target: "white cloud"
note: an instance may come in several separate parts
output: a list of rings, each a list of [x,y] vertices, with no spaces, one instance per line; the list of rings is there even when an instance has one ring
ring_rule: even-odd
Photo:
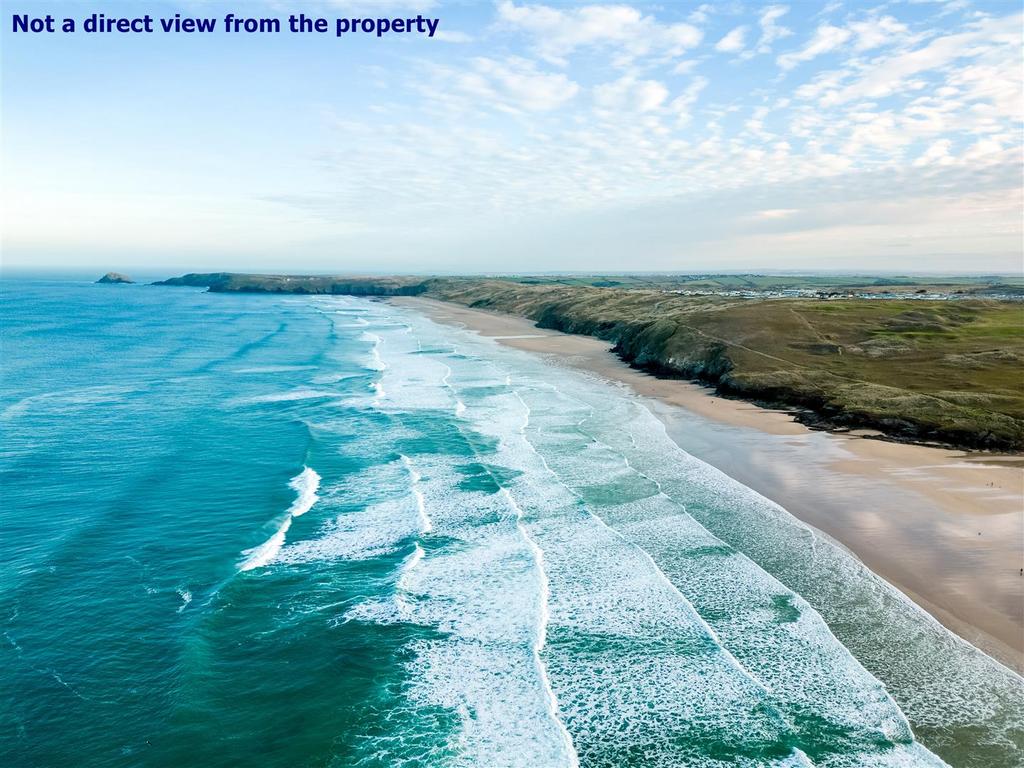
[[[756,217],[763,219],[781,219],[790,217],[799,212],[799,209],[766,209],[757,212]]]
[[[802,63],[834,50],[849,40],[852,34],[848,29],[833,26],[827,23],[819,26],[811,40],[800,50],[779,56],[777,60],[778,65],[784,70],[789,70]]]
[[[690,121],[691,117],[691,107],[697,100],[701,92],[707,87],[709,82],[707,78],[698,76],[694,78],[679,96],[672,100],[669,106],[672,112],[676,114],[678,124],[684,125]]]
[[[444,42],[460,44],[472,42],[475,39],[469,34],[459,31],[438,30],[434,35],[434,39]]]
[[[428,11],[438,6],[437,0],[327,0],[327,5],[342,13],[357,13],[361,14],[382,13],[418,13]]]
[[[854,48],[859,51],[873,49],[890,43],[908,33],[908,27],[891,16],[869,18],[863,21],[851,22],[848,27],[858,36]]]
[[[709,4],[702,4],[689,14],[687,20],[694,24],[703,24],[708,20],[709,14],[713,11],[713,7]]]
[[[743,50],[745,46],[745,37],[747,29],[744,25],[733,29],[718,41],[715,45],[715,50],[724,53],[737,53]]]
[[[472,60],[470,69],[459,71],[441,68],[437,70],[443,81],[442,87],[451,88],[479,103],[506,111],[546,112],[556,109],[575,96],[580,87],[561,72],[549,73],[538,70],[534,62],[517,57],[501,60],[479,57]]]
[[[626,76],[616,81],[596,86],[594,90],[595,102],[601,107],[608,109],[641,112],[648,112],[659,108],[665,101],[668,96],[668,90],[662,83],[652,80],[638,80],[631,76]]]
[[[1018,167],[1020,166],[1019,151],[1009,157],[1003,157],[1005,148],[1001,142],[994,138],[983,138],[973,144],[966,150],[961,158],[963,162],[982,165],[1003,160],[1013,163]]]
[[[961,58],[976,57],[985,53],[995,46],[1010,46],[1019,51],[1021,42],[1020,29],[1023,17],[1015,16],[1002,19],[986,19],[972,31],[938,37],[923,47],[875,61],[862,77],[830,95],[829,103],[840,104],[859,99],[876,99],[888,96],[898,91],[911,77],[920,73],[940,69]]]
[[[327,4],[347,13],[361,13],[375,10],[380,11],[422,11],[437,7],[437,0],[328,0]]]
[[[683,75],[691,73],[698,64],[698,61],[692,59],[681,61],[674,65],[671,71],[672,74]]]
[[[955,161],[950,155],[949,151],[952,145],[951,141],[947,139],[942,139],[934,142],[915,160],[913,164],[918,167],[930,165],[946,165],[951,164]]]
[[[581,47],[594,46],[607,46],[619,49],[626,59],[649,55],[677,56],[700,43],[702,32],[688,23],[662,23],[630,6],[624,5],[587,5],[562,10],[543,5],[517,5],[509,0],[504,0],[498,6],[498,20],[507,27],[530,33],[539,54],[550,61],[565,64],[565,57]]]
[[[759,18],[759,25],[761,29],[761,36],[757,45],[758,53],[766,53],[770,52],[772,44],[777,40],[792,34],[790,30],[776,23],[780,18],[788,13],[790,7],[781,5],[773,5],[764,9]]]

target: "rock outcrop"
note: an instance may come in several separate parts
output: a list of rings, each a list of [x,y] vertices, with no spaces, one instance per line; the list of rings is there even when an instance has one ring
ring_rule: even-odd
[[[113,272],[109,272],[95,282],[97,283],[106,284],[131,284],[135,282],[124,274]]]

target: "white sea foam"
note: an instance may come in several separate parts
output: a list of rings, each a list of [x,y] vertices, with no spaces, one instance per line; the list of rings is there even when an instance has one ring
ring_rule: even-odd
[[[730,695],[738,702],[759,690],[761,696],[790,698],[798,708],[820,707],[825,718],[838,716],[852,726],[876,731],[897,741],[910,737],[902,716],[880,686],[856,664],[828,632],[811,608],[742,556],[734,555],[727,565],[716,564],[723,576],[727,576],[734,565],[746,575],[742,581],[752,611],[759,605],[761,614],[747,638],[767,629],[759,646],[740,646],[746,654],[759,654],[761,658],[756,675],[748,666],[751,660],[745,654],[742,661],[732,654],[728,645],[736,642],[735,627],[742,624],[745,617],[758,616],[743,607],[743,596],[720,591],[711,579],[714,558],[706,558],[702,570],[667,575],[648,551],[638,546],[640,563],[634,562],[632,573],[646,572],[659,581],[694,623],[691,630],[701,632],[721,649],[721,658],[748,683],[719,681],[720,690],[734,690]],[[623,530],[613,532],[624,541],[642,540],[655,549],[659,536],[666,537],[658,556],[670,557],[672,549],[683,543],[690,547],[724,548],[721,542],[699,526],[664,492],[659,479],[635,465],[629,456],[595,442],[591,434],[578,435],[582,440],[563,441],[566,436],[577,430],[593,411],[591,404],[571,401],[579,392],[576,377],[568,376],[564,385],[573,392],[568,401],[557,389],[542,385],[536,392],[545,414],[530,438],[543,438],[541,452],[558,456],[557,481],[578,488],[583,497],[598,499],[607,492],[610,499],[630,501],[634,506],[613,505],[606,510]],[[583,673],[578,661],[566,656],[565,663],[573,666],[568,678],[561,666],[552,676],[552,689],[565,691],[570,730],[582,728],[589,733],[596,725],[585,709],[596,707],[603,696],[621,693],[620,686],[631,686],[650,702],[663,701],[663,692],[673,692],[677,706],[685,706],[689,686],[676,686],[687,678],[679,668],[679,681],[672,681],[669,672],[675,666],[665,658],[661,673],[653,676],[663,690],[648,689],[649,680],[630,677],[630,682],[595,679],[579,688],[573,680]],[[594,631],[629,633],[629,628],[646,612],[641,601],[621,616],[610,595],[608,602],[595,604],[593,593],[575,595],[570,584],[584,572],[592,579],[594,567],[611,568],[611,561],[584,548],[582,543],[596,532],[579,530],[562,545],[573,548],[577,567],[568,571],[556,566],[560,578],[551,582],[552,601],[576,620],[592,609],[599,619]],[[536,475],[509,435],[514,429],[507,409],[474,399],[472,428],[496,436],[501,442],[500,454],[508,458],[498,462],[524,472],[531,483]],[[791,675],[799,681],[796,685],[781,685],[778,696],[766,686],[767,666],[780,655],[802,647],[823,647],[827,651],[808,666],[808,656],[799,654],[771,681],[776,684],[783,675]],[[675,584],[686,584],[687,591],[708,589],[703,605],[717,604],[717,610],[727,616],[734,610],[740,618],[727,625],[720,619],[712,629]],[[791,603],[800,614],[793,626],[779,629],[771,611],[765,615],[763,605],[776,595]],[[630,444],[632,450],[647,439],[624,427],[637,417],[612,409],[605,422]],[[836,683],[829,686],[831,692],[818,702],[815,698],[819,683],[807,676],[810,668],[832,669],[843,670]],[[536,360],[516,356],[516,382],[530,388],[536,386],[524,372],[537,370]],[[912,756],[912,764],[936,764],[937,760],[918,745],[903,745],[896,750]],[[559,552],[557,560],[570,555],[556,545],[553,551],[547,542],[552,530],[540,535],[531,522],[529,534],[544,553]],[[593,394],[593,382],[582,382],[588,396],[600,397],[602,410],[622,399],[620,391]],[[556,497],[549,488],[537,496],[533,509],[551,510]],[[513,386],[511,373],[479,373],[483,387],[488,376]],[[612,581],[616,601],[621,601],[625,572]],[[653,622],[673,613],[665,604],[659,604],[659,609],[649,616]],[[625,699],[618,699],[611,711],[629,712],[631,707]],[[782,640],[786,632],[799,629],[793,640],[773,647],[770,643]],[[658,452],[645,445],[641,454],[646,462]],[[633,713],[640,724],[652,715],[641,709]],[[794,753],[791,764],[807,764],[804,756]],[[717,635],[721,626],[730,629],[728,638]],[[470,378],[460,362],[459,379]],[[676,471],[677,480],[689,479],[688,473]],[[491,356],[491,349],[479,356],[493,359],[506,353]],[[550,377],[550,371],[541,371],[543,385]],[[569,593],[576,597],[568,605],[562,602]],[[650,638],[649,630],[643,630],[636,637]],[[637,594],[651,593],[651,587],[641,588]],[[447,371],[441,386],[450,384]],[[685,582],[698,575],[703,581]],[[558,411],[563,411],[565,418],[558,418]],[[556,648],[549,655],[560,656]],[[640,739],[640,732],[628,731]],[[517,483],[516,497],[522,493]],[[704,716],[714,718],[710,710]],[[590,557],[580,557],[581,550]],[[624,552],[615,556],[623,560]]]
[[[548,680],[543,656],[552,653],[558,658],[562,686],[577,727],[590,734],[599,726],[612,739],[616,730],[637,722],[635,736],[652,720],[647,707],[657,701],[663,719],[660,738],[668,738],[680,702],[703,697],[709,678],[724,698],[723,713],[750,712],[765,694],[732,667],[713,657],[697,673],[692,660],[673,650],[660,656],[657,663],[692,672],[675,676],[678,684],[669,686],[655,674],[640,676],[616,654],[599,660],[603,669],[615,670],[620,679],[599,681],[586,673],[587,665],[578,658],[567,664],[560,651],[547,649],[548,601],[555,597],[547,575],[547,548],[536,536],[549,540],[558,530],[545,531],[542,523],[527,523],[516,496],[529,491],[519,484],[498,494],[465,490],[457,457],[417,456],[429,480],[420,479],[438,536],[459,542],[458,548],[438,550],[401,575],[402,598],[353,610],[348,616],[381,621],[407,621],[435,626],[449,638],[418,647],[414,689],[425,705],[467,708],[474,714],[462,720],[458,744],[466,764],[490,764],[495,754],[511,755],[510,765],[573,765],[569,727],[561,719],[555,682]],[[622,628],[638,641],[649,642],[650,629],[665,619],[669,624],[658,632],[676,644],[688,636],[693,647],[701,647],[707,634],[694,613],[663,585],[653,588],[663,599],[652,601],[651,566],[585,518],[580,528],[563,527],[555,542],[561,599],[559,615],[561,633],[570,627],[598,636]],[[471,428],[496,436],[502,442],[498,455],[488,455],[485,461],[541,479],[547,474],[534,468],[512,441],[523,429],[514,410],[493,406],[494,397],[473,404],[480,411]],[[603,723],[596,711],[585,712],[586,703],[598,700],[609,685],[631,694],[618,702],[620,715]],[[548,482],[531,497],[533,514],[550,518],[558,488]],[[597,535],[614,550],[607,564],[583,543]],[[598,602],[593,599],[595,563],[610,572]],[[738,717],[739,727],[782,727],[755,722],[764,715]],[[420,391],[399,402],[403,408],[432,398]],[[630,575],[638,580],[626,601],[622,590]],[[594,618],[586,629],[576,623],[586,615]],[[636,622],[641,615],[651,616],[646,628]],[[474,382],[484,387],[494,384],[484,376]],[[568,596],[570,583],[578,587]]]
[[[176,613],[182,613],[192,601],[193,597],[191,591],[183,587],[176,590],[182,601],[181,605],[177,609]]]
[[[550,462],[560,479],[594,504],[624,539],[638,545],[661,579],[694,609],[698,608],[675,585],[684,586],[697,605],[718,615],[715,629],[701,619],[711,637],[731,663],[777,701],[782,710],[816,705],[823,715],[863,734],[865,743],[872,743],[874,732],[898,744],[911,740],[910,728],[895,704],[832,636],[812,608],[740,554],[722,555],[723,544],[689,518],[683,509],[666,496],[658,482],[634,467],[629,457],[616,452],[586,432],[566,445],[567,432],[561,431],[557,440],[535,436],[545,447],[545,465]],[[573,411],[574,404],[545,394],[542,401],[550,410],[549,415],[568,425],[580,423]],[[779,624],[775,612],[763,610],[775,597],[797,615],[790,624]],[[635,423],[641,414],[629,413],[607,421],[622,444],[621,425]],[[828,679],[806,675],[806,669],[830,669]],[[654,561],[671,564],[671,577]],[[686,556],[704,550],[709,556]],[[615,405],[601,400],[603,410]],[[738,649],[742,662],[729,650]]]
[[[426,446],[451,446],[451,454],[413,453],[401,458],[410,482],[407,494],[339,516],[319,539],[287,545],[277,561],[386,557],[394,565],[394,594],[371,598],[346,612],[344,620],[411,623],[436,628],[439,637],[413,644],[408,691],[414,705],[448,710],[459,722],[450,744],[454,765],[572,765],[570,746],[588,766],[616,766],[638,758],[650,764],[725,766],[701,751],[700,744],[801,744],[793,713],[816,717],[849,735],[844,754],[815,752],[818,766],[901,766],[942,764],[913,739],[905,720],[883,687],[844,650],[811,605],[695,520],[690,509],[718,511],[726,523],[759,524],[760,546],[785,558],[815,546],[821,557],[833,557],[828,541],[774,536],[771,504],[674,448],[647,412],[616,388],[548,366],[537,359],[388,307],[374,305],[370,317],[381,371],[378,404],[394,417],[386,435],[346,433],[363,455],[386,455],[397,439],[427,438]],[[800,748],[777,760],[728,761],[729,765],[810,766]],[[958,715],[965,706],[953,697],[945,706]],[[403,482],[390,467],[386,488]],[[428,529],[432,536],[426,552],[419,540]]]
[[[426,410],[445,410],[458,409],[458,398],[451,386],[446,383],[446,376],[451,376],[451,369],[434,354],[414,354],[420,351],[421,341],[415,332],[406,333],[404,325],[401,332],[387,335],[386,345],[380,345],[382,360],[383,370],[379,381],[386,391],[381,397],[375,398],[374,405],[389,410],[417,411]],[[387,360],[393,357],[401,362],[400,369],[388,365]]]
[[[384,606],[375,606],[376,619],[409,621],[436,627],[443,637],[415,644],[416,657],[411,663],[413,700],[427,707],[447,707],[459,716],[459,730],[454,737],[460,757],[454,765],[493,765],[497,754],[503,766],[571,766],[564,737],[550,715],[548,698],[538,672],[535,647],[538,643],[538,576],[532,555],[514,519],[514,514],[505,495],[459,489],[461,477],[456,458],[437,455],[419,458],[429,465],[421,482],[439,535],[459,544],[432,550],[430,556],[418,557],[416,550],[405,563],[399,583],[400,596],[390,611]]]
[[[544,552],[531,536],[524,523],[524,512],[506,488],[502,488],[502,492],[515,514],[518,527],[532,554],[540,587],[538,615],[536,637],[533,647],[533,654],[538,673],[545,691],[548,711],[564,740],[569,766],[578,766],[579,761],[573,745],[572,737],[559,716],[557,699],[549,679],[541,654],[546,642],[547,630],[550,615],[549,611],[550,591],[549,582],[544,566]],[[526,429],[529,425],[530,409],[521,398],[517,398],[525,409],[523,421],[518,430],[520,438],[525,439]]]
[[[292,520],[291,516],[285,516],[271,537],[256,547],[244,550],[242,554],[246,556],[239,567],[239,571],[247,571],[262,567],[270,563],[278,554],[284,543],[287,532],[291,526]]]
[[[455,402],[455,406],[454,410],[457,417],[461,417],[465,414],[466,408],[465,404],[459,397],[454,387],[450,382],[450,378],[452,374],[452,370],[450,366],[444,364],[445,373],[441,381],[442,385],[450,392]]]
[[[318,500],[317,492],[319,488],[321,476],[308,466],[288,482],[297,495],[272,536],[256,547],[245,550],[242,554],[246,556],[239,567],[239,571],[247,571],[267,565],[276,558],[285,542],[286,536],[294,518],[306,513]]]
[[[402,569],[403,576],[414,568],[423,560],[425,553],[421,545],[417,542],[414,546],[414,551],[403,564]],[[401,578],[398,583],[400,588],[406,588],[406,585]]]
[[[532,647],[534,664],[545,693],[545,701],[548,713],[562,737],[564,744],[567,764],[574,767],[580,765],[570,733],[560,718],[556,696],[549,679],[541,654],[546,642],[547,630],[550,615],[548,605],[550,598],[549,582],[544,567],[544,552],[530,535],[523,522],[523,512],[506,488],[502,488],[502,493],[515,513],[517,521],[517,526],[532,555],[539,583],[538,612],[536,627],[536,636]]]
[[[307,466],[301,473],[290,480],[289,485],[298,494],[287,512],[293,517],[298,517],[306,512],[315,504],[318,499],[317,493],[320,486],[321,476],[314,470]]]
[[[370,360],[366,367],[371,370],[384,371],[388,368],[381,355],[380,348],[383,342],[382,337],[374,333],[364,332],[360,338],[364,341],[371,342]]]
[[[401,460],[408,471],[411,479],[411,490],[416,502],[417,512],[420,522],[420,531],[424,534],[429,533],[432,529],[432,524],[426,509],[424,497],[422,492],[419,488],[419,483],[422,478],[406,455],[402,455]]]
[[[400,549],[403,544],[419,535],[419,520],[411,498],[400,498],[368,505],[364,509],[340,515],[324,526],[319,536],[293,543],[281,551],[278,557],[279,562],[288,563],[326,562],[333,560],[363,560],[389,555]]]

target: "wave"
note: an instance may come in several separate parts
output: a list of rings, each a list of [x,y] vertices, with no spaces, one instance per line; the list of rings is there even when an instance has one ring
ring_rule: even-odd
[[[532,556],[539,586],[538,609],[535,640],[532,645],[532,652],[537,675],[543,687],[547,712],[563,741],[568,767],[577,768],[579,761],[570,733],[559,715],[558,701],[541,655],[547,640],[547,632],[550,619],[549,605],[550,601],[550,589],[544,563],[544,551],[530,535],[523,522],[524,512],[507,489],[502,488],[502,493],[515,515],[517,526]]]
[[[372,333],[366,332],[361,335],[361,340],[371,342],[372,346],[370,352],[371,361],[365,366],[371,370],[384,371],[389,367],[383,360],[380,353],[380,347],[383,342],[382,336]]]
[[[721,738],[740,744],[755,730],[771,743],[795,745],[784,764],[809,764],[796,743],[825,752],[824,765],[847,765],[863,758],[881,766],[904,758],[908,764],[938,765],[936,758],[915,742],[902,712],[879,684],[842,648],[810,605],[692,519],[664,479],[663,440],[644,414],[622,413],[612,405],[628,400],[602,383],[557,372],[561,392],[550,386],[552,368],[520,353],[500,349],[489,340],[465,342],[480,355],[459,357],[456,370],[437,360],[405,356],[443,346],[430,336],[458,333],[419,322],[409,351],[396,335],[381,331],[399,361],[388,374],[389,403],[418,426],[440,418],[444,431],[436,439],[447,445],[489,446],[471,470],[462,458],[417,454],[417,463],[429,477],[423,485],[440,540],[460,541],[459,550],[431,545],[429,556],[402,572],[400,585],[417,599],[390,613],[378,604],[376,617],[433,626],[450,635],[450,642],[423,643],[410,670],[425,705],[468,700],[482,718],[462,725],[467,753],[516,738],[491,729],[517,706],[537,717],[535,734],[546,728],[554,764],[564,764],[568,742],[587,764],[606,765],[637,750],[656,762],[701,755],[702,744]],[[496,484],[503,493],[521,543],[514,543],[488,498],[476,494]],[[792,715],[806,711],[849,735],[841,746]],[[528,654],[521,660],[483,653],[480,644],[498,640]],[[495,702],[481,692],[493,674],[500,674],[507,701]],[[685,462],[677,484],[705,485],[697,467]],[[604,415],[599,436],[580,427],[595,409]],[[563,722],[569,740],[561,740],[556,723]],[[718,691],[717,702],[702,695],[709,688]],[[682,746],[673,736],[684,734],[689,746]],[[535,575],[524,572],[528,556]]]
[[[426,511],[424,496],[418,485],[423,477],[416,470],[407,456],[402,455],[401,460],[409,473],[411,480],[411,490],[416,502],[418,517],[420,521],[420,529],[423,534],[429,533],[432,529],[432,523],[429,516]]]
[[[273,560],[283,546],[287,532],[291,525],[292,519],[289,515],[281,523],[277,531],[268,539],[260,545],[254,548],[244,550],[242,554],[247,556],[239,567],[239,571],[247,571],[267,565]]]
[[[193,600],[193,596],[190,590],[184,587],[176,590],[177,593],[182,601],[181,605],[177,608],[177,613],[182,613]]]
[[[455,401],[455,416],[460,417],[466,413],[466,407],[464,403],[460,398],[455,388],[450,382],[450,377],[452,373],[451,367],[445,364],[445,373],[441,381],[442,385],[450,392]]]
[[[321,476],[314,470],[307,466],[301,473],[290,480],[289,485],[298,494],[288,511],[292,517],[300,516],[309,510],[318,500],[317,492],[320,486]]]
[[[252,374],[277,373],[315,369],[318,366],[310,365],[271,365],[267,366],[261,366],[237,369],[233,372],[240,374]]]
[[[306,465],[301,472],[289,481],[289,485],[297,495],[273,535],[257,547],[242,551],[246,557],[239,567],[239,571],[247,571],[264,566],[273,561],[283,546],[293,519],[309,511],[319,498],[317,494],[320,484],[321,476],[314,470]]]
[[[273,393],[246,398],[236,401],[238,403],[265,403],[288,402],[322,398],[335,398],[339,397],[338,393],[324,390],[317,390],[305,388],[300,388],[289,391]]]
[[[5,408],[0,414],[0,419],[8,420],[20,417],[37,406],[42,405],[56,406],[58,408],[99,405],[120,402],[126,394],[136,391],[135,387],[109,385],[91,387],[42,393],[25,397]]]
[[[325,374],[314,376],[312,380],[312,384],[334,384],[354,378],[358,378],[361,374],[347,373],[336,373],[332,374]]]

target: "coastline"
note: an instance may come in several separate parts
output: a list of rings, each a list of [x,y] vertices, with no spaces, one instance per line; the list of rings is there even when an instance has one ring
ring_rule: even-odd
[[[644,399],[680,447],[784,507],[795,516],[834,539],[950,629],[1020,674],[1024,669],[1024,580],[1019,571],[1024,562],[1024,457],[969,453],[950,449],[878,440],[863,432],[833,433],[811,430],[794,420],[793,414],[720,397],[698,384],[674,379],[660,379],[628,366],[612,353],[607,341],[538,328],[529,319],[418,297],[402,297],[387,300],[422,311],[437,322],[461,326],[506,345],[545,356],[555,365],[566,365],[622,386]]]

